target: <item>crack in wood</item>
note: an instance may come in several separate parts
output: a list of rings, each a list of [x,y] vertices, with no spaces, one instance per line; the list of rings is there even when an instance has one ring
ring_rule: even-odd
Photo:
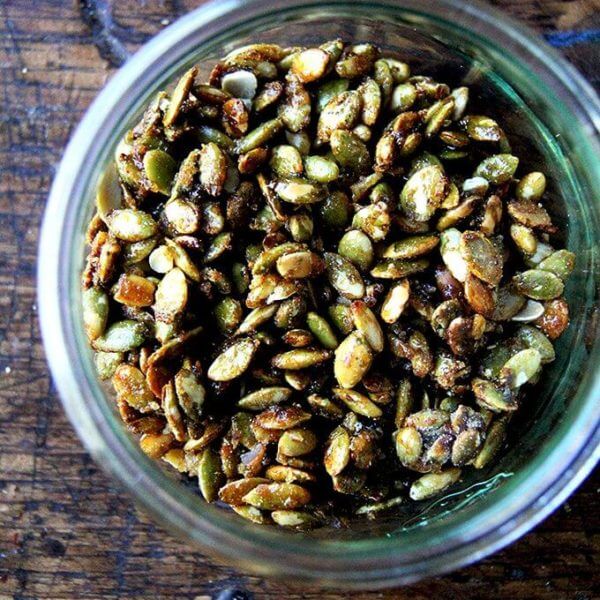
[[[101,57],[109,62],[111,66],[120,67],[130,56],[130,54],[121,41],[114,35],[115,25],[112,18],[112,13],[109,4],[104,0],[80,0],[79,4],[81,17],[91,31],[94,45],[98,48],[99,53]]]

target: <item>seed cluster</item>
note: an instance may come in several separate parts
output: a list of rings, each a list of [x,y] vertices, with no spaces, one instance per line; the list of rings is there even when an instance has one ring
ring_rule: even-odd
[[[424,75],[411,75],[409,67],[369,44],[347,46],[338,39],[314,48],[284,48],[260,43],[233,51],[215,66],[207,83],[199,83],[196,67],[185,73],[170,95],[162,91],[121,143],[97,190],[97,211],[88,228],[89,254],[83,276],[83,315],[100,378],[112,380],[120,415],[148,455],[198,479],[202,495],[209,502],[220,500],[251,521],[305,528],[348,510],[372,516],[410,498],[416,501],[438,494],[460,478],[463,466],[485,467],[504,442],[506,428],[523,395],[523,386],[538,381],[543,365],[554,360],[553,342],[570,322],[563,282],[574,267],[574,254],[550,245],[556,230],[542,202],[547,181],[542,173],[518,174],[519,163],[501,126],[492,117],[468,113],[468,87],[451,88]]]

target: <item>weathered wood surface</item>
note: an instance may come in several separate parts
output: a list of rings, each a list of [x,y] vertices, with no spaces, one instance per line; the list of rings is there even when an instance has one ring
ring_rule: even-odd
[[[74,125],[121,58],[170,21],[201,2],[192,0],[87,0],[0,0],[0,232],[0,530],[0,598],[181,598],[214,597],[225,587],[242,587],[260,598],[339,599],[339,595],[303,589],[291,591],[281,584],[252,577],[219,565],[182,545],[135,508],[131,500],[112,484],[86,454],[67,420],[49,378],[40,341],[35,302],[35,258],[39,223],[53,172]],[[600,594],[597,562],[600,555],[598,492],[600,480],[596,474],[555,515],[511,547],[482,562],[445,577],[432,579],[402,590],[356,595],[361,598],[554,599],[592,600]],[[546,35],[598,88],[600,81],[600,2],[596,0],[496,0],[492,2]],[[97,14],[113,18],[108,38]],[[94,3],[106,13],[86,11]]]

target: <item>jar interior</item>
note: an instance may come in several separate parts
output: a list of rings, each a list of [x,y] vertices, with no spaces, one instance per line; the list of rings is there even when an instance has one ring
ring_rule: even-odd
[[[197,63],[206,76],[216,60],[234,48],[259,41],[278,43],[285,46],[318,44],[337,36],[348,42],[374,42],[386,53],[409,63],[414,73],[430,75],[453,86],[468,85],[471,89],[470,112],[480,112],[497,118],[507,133],[515,154],[521,158],[519,174],[541,169],[549,180],[545,204],[561,233],[557,245],[564,245],[577,254],[577,266],[567,285],[565,294],[571,310],[571,325],[556,345],[556,361],[546,367],[543,378],[536,387],[527,390],[526,400],[510,425],[507,446],[491,464],[481,471],[465,467],[462,480],[443,496],[418,503],[406,502],[373,520],[358,516],[350,518],[348,528],[319,528],[298,535],[325,540],[356,540],[405,536],[408,532],[442,522],[496,494],[533,461],[549,453],[582,402],[577,396],[586,374],[586,368],[597,350],[598,327],[593,310],[595,302],[594,231],[598,231],[598,213],[580,176],[575,150],[566,131],[566,120],[550,102],[542,106],[534,73],[520,73],[518,90],[504,78],[521,68],[515,64],[499,68],[491,50],[464,36],[459,25],[426,20],[417,14],[407,13],[392,20],[388,14],[376,15],[376,8],[367,13],[364,7],[351,11],[336,6],[335,10],[316,9],[302,19],[291,12],[252,19],[214,38],[167,70],[153,84],[152,89],[141,90],[119,132],[115,132],[114,144],[139,116],[145,103],[189,65]],[[93,210],[94,185],[90,187],[79,218],[82,231]],[[110,392],[106,387],[103,400],[115,421],[119,421]],[[80,336],[82,355],[89,373],[93,373],[91,354]],[[81,270],[83,251],[83,236],[77,239],[79,263],[72,271],[76,280]],[[196,480],[180,483],[196,494]],[[104,165],[113,154],[114,147],[103,150]],[[156,468],[140,453],[142,468]],[[163,468],[171,479],[179,477],[172,470]],[[226,518],[237,522],[240,518],[230,513]],[[241,527],[255,527],[245,523]]]

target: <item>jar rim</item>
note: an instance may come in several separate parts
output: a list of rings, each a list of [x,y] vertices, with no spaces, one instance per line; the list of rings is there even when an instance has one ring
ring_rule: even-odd
[[[291,539],[289,533],[246,529],[218,514],[217,509],[184,504],[169,489],[169,479],[156,468],[140,468],[140,451],[129,441],[123,428],[117,428],[96,400],[100,392],[98,382],[80,369],[77,336],[70,311],[68,283],[72,275],[74,257],[68,257],[73,237],[83,234],[75,229],[75,213],[90,181],[92,165],[111,130],[128,117],[128,106],[147,89],[152,88],[160,72],[166,71],[185,57],[190,43],[200,35],[205,39],[235,25],[242,17],[247,20],[269,13],[348,5],[366,8],[381,7],[391,13],[401,9],[435,19],[450,14],[463,16],[475,33],[486,34],[537,69],[590,133],[589,152],[599,158],[598,144],[594,137],[600,129],[600,102],[588,83],[557,53],[529,31],[491,8],[475,3],[455,3],[450,0],[439,0],[423,9],[420,0],[340,1],[287,0],[215,0],[186,15],[151,40],[113,77],[88,110],[70,142],[52,187],[44,217],[38,257],[38,303],[44,343],[53,378],[66,410],[82,441],[101,465],[108,468],[146,508],[182,536],[195,540],[211,553],[231,559],[249,570],[285,574],[346,587],[378,587],[413,582],[423,576],[445,572],[484,556],[508,544],[545,518],[578,486],[600,458],[600,417],[590,402],[575,420],[579,435],[565,435],[550,454],[532,461],[529,471],[538,473],[550,459],[560,467],[538,478],[527,490],[513,491],[500,509],[501,493],[478,514],[471,510],[467,532],[456,524],[451,536],[442,542],[434,535],[419,547],[404,549],[388,540],[314,544],[314,540]],[[581,395],[600,397],[600,373],[590,373]],[[282,565],[279,544],[285,544],[285,555],[295,558]],[[524,479],[525,473],[516,473],[515,478]]]

